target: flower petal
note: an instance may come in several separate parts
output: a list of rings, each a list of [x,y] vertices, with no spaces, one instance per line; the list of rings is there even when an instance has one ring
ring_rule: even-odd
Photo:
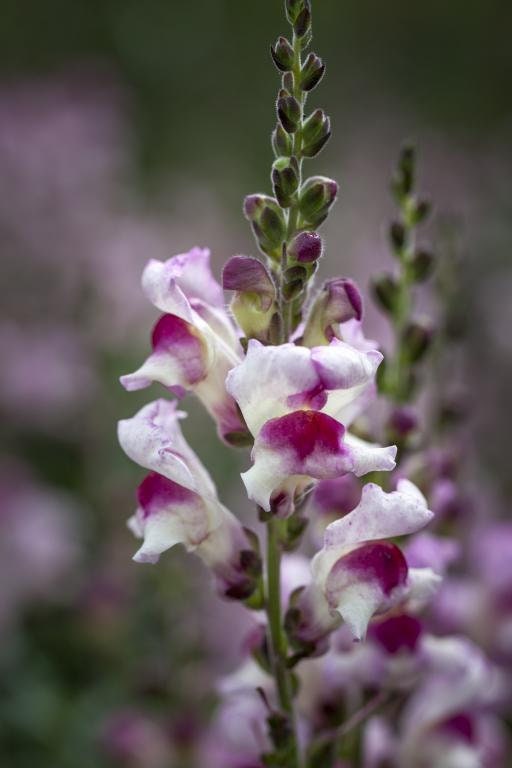
[[[145,268],[142,279],[143,287],[150,301],[162,311],[174,313],[170,306],[176,302],[175,286],[190,300],[198,299],[214,306],[222,307],[224,303],[222,288],[213,276],[210,266],[210,250],[196,247],[189,252],[172,257],[164,262],[152,259]]]
[[[208,473],[197,456],[190,447],[182,434],[179,421],[185,417],[184,413],[178,410],[175,402],[160,399],[145,406],[132,418],[121,420],[118,424],[118,437],[121,447],[130,458],[139,465],[162,475],[184,487],[203,495],[216,496],[216,489]]]
[[[387,609],[397,597],[397,592],[402,594],[406,586],[408,571],[406,560],[397,546],[387,542],[371,542],[352,550],[337,560],[330,570],[325,583],[325,592],[330,608],[339,612],[357,639],[364,637],[369,620],[374,613]]]
[[[343,411],[361,395],[372,382],[378,365],[383,356],[377,351],[362,353],[335,339],[329,346],[317,347],[310,349],[289,343],[278,346],[264,346],[255,340],[250,340],[245,360],[230,372],[226,384],[228,390],[237,401],[252,433],[256,435],[266,421],[277,418],[300,408],[310,408],[321,410],[343,422]]]
[[[154,380],[168,387],[180,386],[187,389],[195,385],[207,376],[210,362],[211,351],[193,326],[176,315],[165,314],[155,324],[152,334],[152,340],[153,352],[139,369],[133,373],[121,377],[121,382],[125,388],[131,391],[149,386]]]
[[[137,524],[144,541],[134,558],[137,562],[146,562],[155,563],[163,552],[181,542],[190,552],[197,547],[219,523],[219,519],[203,498],[193,491],[154,472],[146,477],[139,486],[138,491],[139,506],[136,515]]]
[[[254,466],[242,475],[249,496],[266,510],[270,510],[270,497],[286,479],[296,476],[302,476],[323,479],[333,478],[352,470],[353,464],[350,452],[343,444],[344,430],[343,426],[330,417],[317,411],[300,410],[266,422],[256,439],[253,451]]]
[[[326,550],[341,549],[352,546],[361,542],[393,537],[413,533],[425,526],[432,519],[433,514],[427,507],[426,501],[417,488],[407,480],[400,480],[396,491],[389,493],[384,492],[377,484],[369,483],[364,486],[360,503],[351,513],[329,525],[325,533],[324,546]]]

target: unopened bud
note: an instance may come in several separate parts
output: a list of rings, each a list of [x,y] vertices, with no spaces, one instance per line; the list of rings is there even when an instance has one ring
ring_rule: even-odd
[[[294,52],[292,47],[288,40],[284,37],[279,37],[275,45],[270,49],[273,60],[277,68],[281,71],[285,72],[291,70],[293,66],[294,56]]]
[[[402,149],[395,174],[392,181],[392,191],[398,203],[402,204],[404,199],[411,195],[414,185],[415,159],[415,152],[414,147],[410,145],[406,145]]]
[[[389,235],[392,247],[395,252],[400,252],[403,248],[405,243],[406,235],[404,226],[401,222],[395,221],[390,225]]]
[[[361,320],[363,308],[361,295],[357,286],[353,281],[347,278],[333,278],[325,283],[313,302],[306,321],[303,338],[303,345],[310,347],[327,344],[335,337],[340,338],[339,324],[352,319]]]
[[[427,322],[413,321],[405,328],[402,340],[405,354],[410,363],[416,363],[422,359],[430,347],[433,339],[433,328]]]
[[[406,437],[418,427],[418,417],[416,411],[409,406],[399,406],[394,409],[389,418],[389,426],[393,434],[402,438]]]
[[[302,218],[309,225],[316,228],[325,220],[336,198],[338,190],[338,186],[336,182],[328,178],[320,176],[316,176],[308,179],[301,188],[299,200],[299,207]]]
[[[330,120],[321,109],[317,109],[304,121],[302,133],[302,155],[305,157],[313,157],[318,154],[328,140],[331,134]]]
[[[271,277],[263,263],[254,257],[240,255],[231,257],[225,265],[222,274],[223,289],[236,291],[231,303],[231,311],[247,338],[255,338],[261,341],[268,341],[268,332],[275,309],[275,287]]]
[[[285,237],[286,227],[283,212],[274,198],[265,195],[255,194],[246,197],[244,201],[244,214],[251,224],[259,246],[263,253],[279,260],[281,253],[281,246]]]
[[[272,144],[275,156],[277,157],[290,156],[293,150],[293,140],[290,134],[286,132],[280,122],[278,122],[272,134]]]
[[[279,93],[277,104],[277,112],[279,120],[287,133],[294,133],[297,129],[299,125],[301,117],[301,109],[297,100],[283,89]]]
[[[413,256],[408,266],[412,279],[416,282],[422,282],[428,279],[431,275],[435,266],[435,259],[432,253],[424,250],[419,250]]]
[[[412,225],[417,225],[425,221],[429,214],[430,214],[431,208],[429,201],[425,200],[418,200],[420,201],[412,200],[408,212],[408,219]]]
[[[302,263],[311,263],[316,261],[321,257],[322,251],[322,240],[319,234],[313,231],[304,231],[296,235],[288,246],[287,253],[290,259]]]
[[[285,3],[286,16],[290,24],[294,24],[297,18],[297,17],[304,7],[304,0],[286,0]]]
[[[294,195],[298,188],[299,180],[299,169],[297,161],[295,157],[279,157],[273,164],[271,177],[275,196],[281,207],[285,208],[290,206]]]
[[[301,71],[300,82],[300,86],[303,91],[308,92],[315,88],[322,78],[325,71],[325,65],[317,55],[311,52],[304,63]]]
[[[396,309],[398,303],[400,290],[399,286],[395,278],[389,274],[384,274],[372,280],[372,291],[375,299],[382,309],[392,314]]]
[[[293,27],[295,35],[300,38],[304,38],[311,30],[311,12],[309,0],[304,0],[302,10],[298,14],[293,24]]]

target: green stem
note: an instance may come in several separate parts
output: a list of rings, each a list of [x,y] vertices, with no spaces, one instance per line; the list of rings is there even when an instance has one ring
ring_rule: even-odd
[[[284,713],[288,715],[291,731],[292,751],[290,768],[300,768],[300,760],[295,723],[292,689],[290,675],[286,662],[286,644],[282,626],[280,587],[280,574],[281,556],[278,532],[279,521],[275,518],[271,518],[267,524],[267,591],[266,608],[268,621],[269,639],[269,649],[271,656],[272,669],[276,685],[279,704]]]

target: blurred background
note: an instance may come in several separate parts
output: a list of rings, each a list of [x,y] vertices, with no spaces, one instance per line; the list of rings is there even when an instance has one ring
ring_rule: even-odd
[[[163,558],[158,570],[131,563],[135,544],[124,525],[134,506],[134,488],[143,473],[122,455],[115,438],[116,420],[133,414],[150,396],[124,393],[117,377],[137,366],[146,352],[154,313],[139,290],[140,271],[149,257],[164,259],[197,245],[210,246],[217,274],[228,255],[257,251],[240,208],[244,194],[269,190],[270,142],[278,78],[267,49],[287,29],[280,0],[178,2],[174,0],[1,0],[0,51],[0,356],[0,412],[2,435],[0,466],[0,764],[16,768],[84,768],[185,766],[188,748],[210,708],[214,674],[233,667],[237,642],[222,635],[222,617],[243,621],[236,608],[227,608],[212,597],[207,575],[179,551]],[[432,199],[436,213],[427,235],[439,253],[456,252],[458,262],[453,307],[465,337],[456,362],[435,385],[462,387],[471,418],[472,478],[491,490],[493,516],[507,516],[512,484],[509,463],[509,395],[512,385],[512,145],[512,6],[503,0],[431,0],[427,3],[318,0],[314,1],[314,48],[327,62],[327,76],[310,101],[330,113],[335,134],[323,153],[308,167],[339,180],[340,198],[324,232],[328,247],[321,273],[351,275],[366,293],[370,274],[390,266],[385,230],[393,209],[388,190],[391,171],[403,139],[414,139],[420,151],[420,189]],[[245,514],[237,477],[247,458],[219,448],[213,428],[196,403],[186,401],[189,416],[185,429],[222,489],[222,498],[236,513]],[[387,346],[385,325],[367,301],[367,331]]]

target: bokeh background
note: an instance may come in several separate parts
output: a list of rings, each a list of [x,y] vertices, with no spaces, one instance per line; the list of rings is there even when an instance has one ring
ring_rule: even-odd
[[[0,462],[0,764],[16,768],[85,768],[186,766],[188,749],[211,706],[214,674],[232,667],[237,650],[235,628],[225,637],[223,621],[234,627],[241,616],[213,599],[206,574],[178,552],[163,559],[158,569],[132,564],[133,542],[125,527],[141,472],[129,463],[116,445],[115,424],[148,400],[148,393],[126,395],[116,380],[143,359],[154,314],[139,290],[140,271],[148,258],[166,258],[196,245],[210,246],[217,271],[232,253],[256,253],[240,207],[244,194],[268,190],[277,77],[267,48],[286,28],[280,0],[196,0],[193,4],[167,0],[1,0],[0,51],[0,323],[2,452]],[[420,189],[432,199],[436,213],[426,235],[440,255],[455,253],[458,264],[452,306],[464,338],[454,362],[434,384],[443,391],[460,390],[470,421],[472,482],[486,487],[493,516],[507,516],[512,488],[509,461],[510,402],[512,382],[512,144],[512,6],[502,0],[464,0],[378,3],[361,0],[315,0],[314,7],[315,48],[327,61],[327,76],[310,101],[332,115],[334,138],[310,168],[340,181],[340,199],[324,231],[328,246],[321,273],[354,276],[366,292],[370,274],[390,266],[385,230],[393,209],[388,190],[390,173],[403,139],[414,139],[420,150]],[[213,427],[191,400],[185,429],[222,488],[223,499],[238,513],[245,514],[237,475],[247,458],[218,447]],[[387,345],[386,326],[367,300],[368,333]]]

